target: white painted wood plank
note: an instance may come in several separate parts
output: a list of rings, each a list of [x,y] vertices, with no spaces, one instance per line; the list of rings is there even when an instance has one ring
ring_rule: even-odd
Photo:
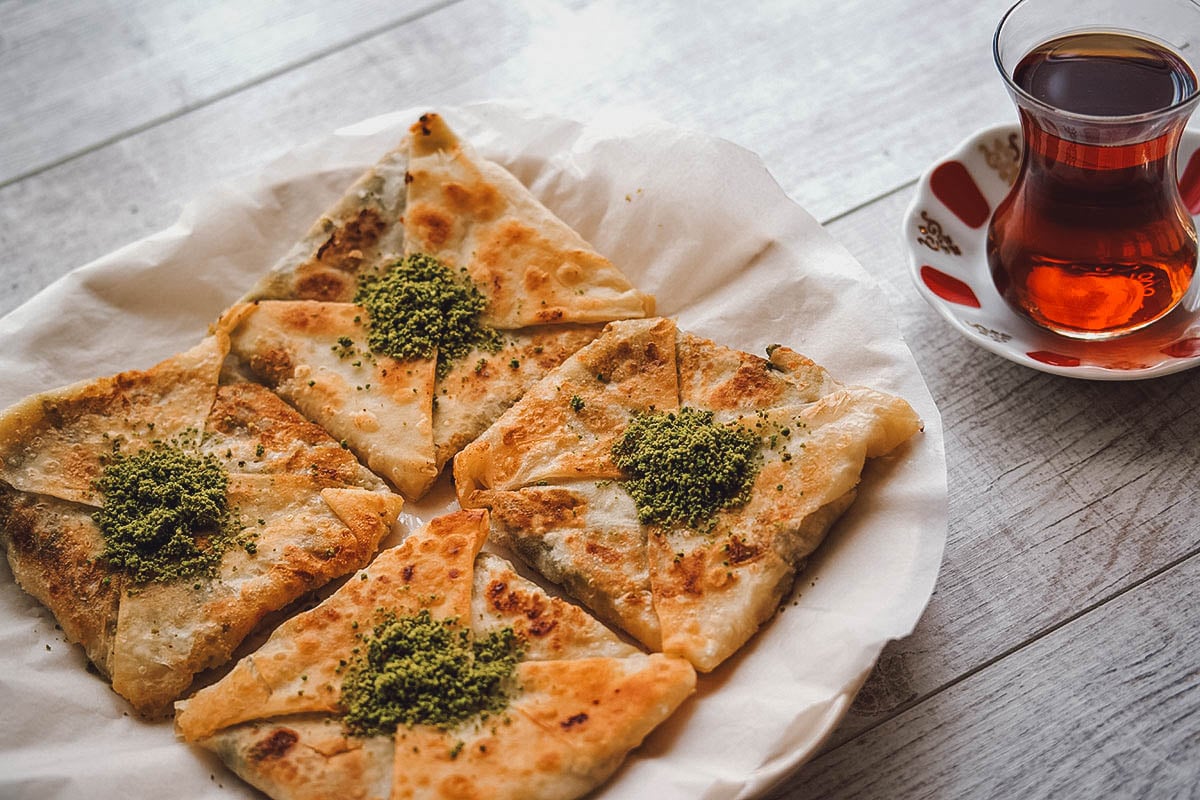
[[[723,135],[763,154],[765,164],[800,202],[823,219],[841,214],[909,181],[971,130],[1012,116],[989,61],[987,38],[1004,2],[772,2],[743,7],[603,0],[566,6],[538,3],[463,2],[357,43],[0,190],[0,314],[65,270],[173,221],[182,202],[210,183],[234,175],[339,125],[397,107],[504,96],[583,116],[607,104],[643,106],[684,125]],[[907,704],[934,692],[1188,552],[1196,552],[1197,378],[1184,374],[1144,384],[1086,384],[1034,373],[979,351],[947,328],[907,284],[897,226],[908,195],[903,191],[834,222],[829,228],[892,290],[899,318],[944,414],[951,474],[951,541],[938,591],[915,636],[891,646],[836,742],[896,716]],[[886,758],[862,767],[885,785],[892,768]],[[1104,652],[1079,647],[1079,667],[1095,668]],[[972,731],[982,750],[1003,746],[982,728]],[[955,743],[928,733],[930,745],[952,757]],[[954,705],[936,713],[967,713]]]
[[[1012,114],[987,56],[987,37],[1004,0],[951,0],[940,8],[953,25],[931,25],[927,9],[918,14],[906,3],[878,3],[867,0],[756,3],[752,14],[723,3],[642,4],[628,0],[599,0],[572,8],[530,0],[518,3],[482,0],[455,4],[148,129],[0,191],[0,242],[7,250],[0,272],[0,313],[9,310],[39,287],[71,268],[174,221],[181,203],[209,184],[261,164],[285,149],[355,120],[399,107],[504,97],[584,117],[607,106],[644,107],[679,124],[729,138],[761,153],[767,166],[796,198],[820,219],[843,212],[915,176],[933,158],[970,129]]]
[[[445,0],[345,0],[336,4],[314,0],[120,0],[40,0],[36,2],[9,2],[0,7],[0,152],[0,184],[139,127],[210,100],[219,95],[403,21]]]
[[[828,225],[832,234],[881,279],[942,415],[946,436],[951,527],[944,562],[933,600],[913,635],[889,646],[832,743],[842,742],[1002,653],[1019,646],[1080,610],[1098,604],[1167,564],[1200,550],[1196,475],[1200,473],[1200,415],[1195,414],[1195,398],[1200,395],[1200,370],[1150,381],[1123,383],[1076,381],[1034,372],[981,350],[953,331],[919,296],[909,279],[899,226],[913,189],[897,192]],[[1091,658],[1104,659],[1099,648]]]
[[[213,184],[252,171],[295,146],[326,135],[343,125],[444,93],[446,87],[465,83],[493,66],[502,55],[520,49],[528,40],[532,22],[525,10],[499,3],[492,6],[457,5],[380,35],[175,118],[22,181],[0,188],[0,314],[6,313],[54,278],[126,243],[168,226],[177,218],[184,203]],[[488,30],[487,47],[461,49],[462,30]]]
[[[1191,386],[1187,375],[1152,384],[1151,412],[1180,426],[1174,449],[1156,444],[1149,453],[1109,446],[1101,427],[1071,412],[1079,406],[1109,410],[1108,427],[1125,418],[1141,387],[1079,384],[1032,373],[981,352],[949,331],[908,285],[896,227],[908,195],[902,192],[830,226],[868,268],[890,283],[901,321],[946,415],[951,456],[952,520],[951,551],[938,594],[921,630],[931,626],[933,638],[885,654],[886,678],[869,683],[860,709],[872,709],[862,726],[1059,620],[1078,606],[1107,596],[1140,568],[1143,573],[1176,557],[1195,541],[1183,531],[1185,502],[1171,505],[1171,498],[1187,497],[1185,479],[1169,475],[1169,464],[1195,430],[1171,389]],[[459,99],[463,86],[496,81],[495,55],[476,48],[447,61],[460,32],[489,25],[491,43],[501,51],[540,52],[539,41],[552,37],[542,25],[573,25],[536,19],[531,7],[462,4],[376,38],[81,159],[0,192],[0,243],[10,255],[11,307],[52,275],[171,222],[181,202],[215,177],[239,171],[338,124],[392,107],[395,86],[420,87],[434,96]],[[1105,489],[1104,478],[1145,457],[1156,458],[1156,471],[1116,494],[1108,506],[1088,507]],[[1048,558],[1084,565],[1069,586],[1050,584],[1040,576]],[[1147,540],[1112,569],[1101,569],[1126,527]],[[1138,500],[1148,483],[1168,485],[1161,510]],[[1047,451],[1061,456],[1001,479],[1004,470]],[[1041,407],[1052,415],[1011,432],[1011,421]],[[925,161],[908,154],[906,163],[913,174],[925,167]],[[1137,428],[1108,438],[1136,443]],[[915,39],[927,20],[913,19],[908,36]],[[1102,534],[1076,538],[1093,523],[1103,528]],[[236,121],[255,136],[230,135]],[[940,90],[934,82],[923,105],[930,106]],[[1052,530],[1040,549],[1034,544],[1044,527]],[[1009,595],[1017,602],[997,608],[994,600]],[[845,183],[843,204],[858,202]],[[1074,487],[1076,473],[1085,481],[1086,492]],[[994,595],[979,591],[979,585],[997,587]],[[414,91],[400,102],[420,102]],[[986,491],[998,479],[993,498]]]
[[[813,798],[1006,798],[1070,800],[1100,798],[1199,798],[1200,790],[1200,674],[1195,653],[1200,652],[1200,559],[1198,555],[1168,570],[1082,618],[1068,624],[879,727],[809,763],[771,797],[798,800]]]

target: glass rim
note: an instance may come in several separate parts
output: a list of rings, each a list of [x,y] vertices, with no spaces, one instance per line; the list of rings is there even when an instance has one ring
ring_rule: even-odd
[[[1127,34],[1162,45],[1186,63],[1196,79],[1197,85],[1188,96],[1168,106],[1150,111],[1124,115],[1098,115],[1075,112],[1060,108],[1037,98],[1015,82],[1010,72],[1004,65],[1000,52],[1000,40],[1006,24],[1015,11],[1031,0],[1018,0],[1002,15],[993,35],[992,46],[994,62],[1008,89],[1020,102],[1063,118],[1094,124],[1103,124],[1107,123],[1127,125],[1152,121],[1178,112],[1196,104],[1200,99],[1200,72],[1188,58],[1179,53],[1177,49],[1154,35],[1117,26],[1087,25],[1066,29],[1051,35],[1039,42],[1038,46],[1066,34],[1088,32],[1106,32]],[[1181,0],[1194,7],[1200,15],[1200,2],[1196,0]]]

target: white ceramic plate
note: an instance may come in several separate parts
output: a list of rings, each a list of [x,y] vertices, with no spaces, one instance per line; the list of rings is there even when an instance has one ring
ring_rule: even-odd
[[[899,334],[879,289],[852,257],[780,189],[756,156],[725,141],[621,114],[580,123],[508,106],[490,104],[441,110],[450,124],[487,156],[506,166],[552,209],[622,268],[638,287],[657,295],[660,313],[676,317],[684,328],[755,353],[778,341],[809,355],[845,381],[877,386],[908,398],[925,421],[924,432],[893,456],[870,463],[857,501],[812,560],[783,609],[740,653],[700,681],[698,692],[636,751],[596,797],[641,799],[651,785],[657,798],[735,798],[759,794],[808,758],[838,723],[887,640],[910,633],[932,592],[946,536],[946,471],[940,419],[911,354]],[[86,377],[145,367],[194,343],[217,314],[257,279],[362,170],[399,141],[423,107],[366,121],[295,151],[189,204],[177,225],[80,268],[0,321],[0,408],[34,392]],[[67,645],[48,613],[16,587],[6,568],[0,570],[0,797],[151,797],[168,785],[173,795],[192,798],[257,797],[209,754],[175,741],[170,723],[141,723],[103,680],[87,672],[80,648]],[[405,506],[403,525],[414,526],[454,507],[445,479],[430,496]]]
[[[1194,281],[1189,293],[1171,314],[1142,330],[1116,339],[1094,342],[1070,339],[1039,328],[1014,312],[994,288],[986,258],[986,232],[991,213],[1006,195],[1018,171],[1022,142],[1018,125],[981,129],[922,175],[915,197],[905,216],[902,232],[908,251],[911,274],[920,294],[956,329],[983,348],[1015,362],[1042,371],[1070,377],[1101,380],[1131,380],[1157,377],[1200,365],[1200,279]],[[1186,131],[1180,148],[1179,160],[1184,198],[1193,214],[1200,214],[1200,132]]]

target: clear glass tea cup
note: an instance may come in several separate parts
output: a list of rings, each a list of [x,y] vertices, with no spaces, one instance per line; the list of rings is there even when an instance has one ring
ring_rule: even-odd
[[[1192,0],[1020,0],[1002,19],[994,36],[994,57],[1019,112],[1024,142],[1022,161],[1013,189],[992,215],[988,230],[987,253],[994,284],[1010,305],[1037,325],[1071,338],[1108,339],[1143,328],[1168,314],[1186,294],[1197,265],[1197,232],[1177,187],[1177,149],[1188,119],[1200,100],[1195,59],[1200,58],[1200,5]]]

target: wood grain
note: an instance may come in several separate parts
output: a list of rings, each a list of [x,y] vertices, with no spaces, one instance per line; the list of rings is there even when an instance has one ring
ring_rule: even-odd
[[[988,31],[1002,2],[955,0],[938,12],[956,20],[949,28],[913,18],[903,4],[763,2],[751,16],[716,2],[705,15],[689,4],[649,4],[612,0],[572,8],[532,1],[514,3],[494,1],[450,5],[145,129],[0,190],[0,242],[8,253],[0,273],[0,314],[8,311],[53,277],[173,222],[182,203],[212,183],[237,176],[297,145],[365,117],[403,107],[510,97],[560,113],[586,116],[611,106],[648,109],[671,121],[727,138],[758,152],[782,185],[818,219],[840,214],[916,177],[929,161],[974,127],[1012,116],[987,54]],[[902,25],[919,26],[919,36],[898,37],[885,32]],[[487,31],[463,48],[463,32]],[[845,43],[867,36],[860,49],[847,53]],[[863,26],[862,19],[882,15],[879,25]],[[936,108],[936,126],[923,111]]]
[[[914,635],[888,646],[846,720],[820,757],[776,792],[777,797],[1199,797],[1197,679],[1200,474],[1200,371],[1135,383],[1082,382],[1034,372],[982,351],[958,335],[920,299],[908,277],[899,225],[919,172],[976,128],[1014,118],[989,56],[991,30],[1009,1],[764,0],[753,4],[492,0],[317,3],[6,0],[0,11],[0,305],[2,315],[64,272],[174,222],[184,202],[216,182],[233,181],[297,145],[363,118],[398,108],[506,98],[581,118],[606,108],[645,109],[678,124],[728,138],[760,154],[766,169],[879,279],[943,415],[949,471],[950,534],[939,586]]]
[[[467,81],[527,40],[531,21],[523,11],[455,5],[357,44],[139,132],[0,189],[0,242],[7,254],[0,268],[0,313],[6,313],[51,280],[118,247],[170,225],[189,199],[218,183],[255,170],[294,147],[372,115],[424,102],[424,92],[436,96],[450,86]],[[490,24],[489,49],[467,51],[447,67],[445,53],[454,51],[462,29],[482,29]]]
[[[0,185],[203,104],[409,20],[446,0],[348,0],[334,4],[317,0],[294,0],[284,3],[251,0],[50,0],[41,2],[10,2],[4,6],[0,42],[0,141]]]
[[[1200,558],[1192,557],[1161,572],[1085,616],[1055,630],[1012,653],[991,668],[965,678],[928,701],[808,764],[772,797],[803,798],[989,797],[1036,798],[1092,798],[1105,797],[1200,798],[1200,693],[1196,689],[1200,674],[1195,655],[1200,645]]]
[[[930,605],[913,635],[888,647],[833,743],[841,742],[1042,633],[1087,608],[1102,604],[1131,584],[1200,550],[1200,527],[1196,523],[1196,475],[1200,473],[1200,416],[1193,411],[1200,392],[1200,373],[1192,371],[1150,381],[1121,383],[1077,381],[1032,371],[981,350],[953,331],[918,295],[909,277],[898,226],[913,190],[907,188],[828,225],[831,232],[862,262],[876,265],[908,341],[941,412],[946,433],[951,527],[942,572]]]

